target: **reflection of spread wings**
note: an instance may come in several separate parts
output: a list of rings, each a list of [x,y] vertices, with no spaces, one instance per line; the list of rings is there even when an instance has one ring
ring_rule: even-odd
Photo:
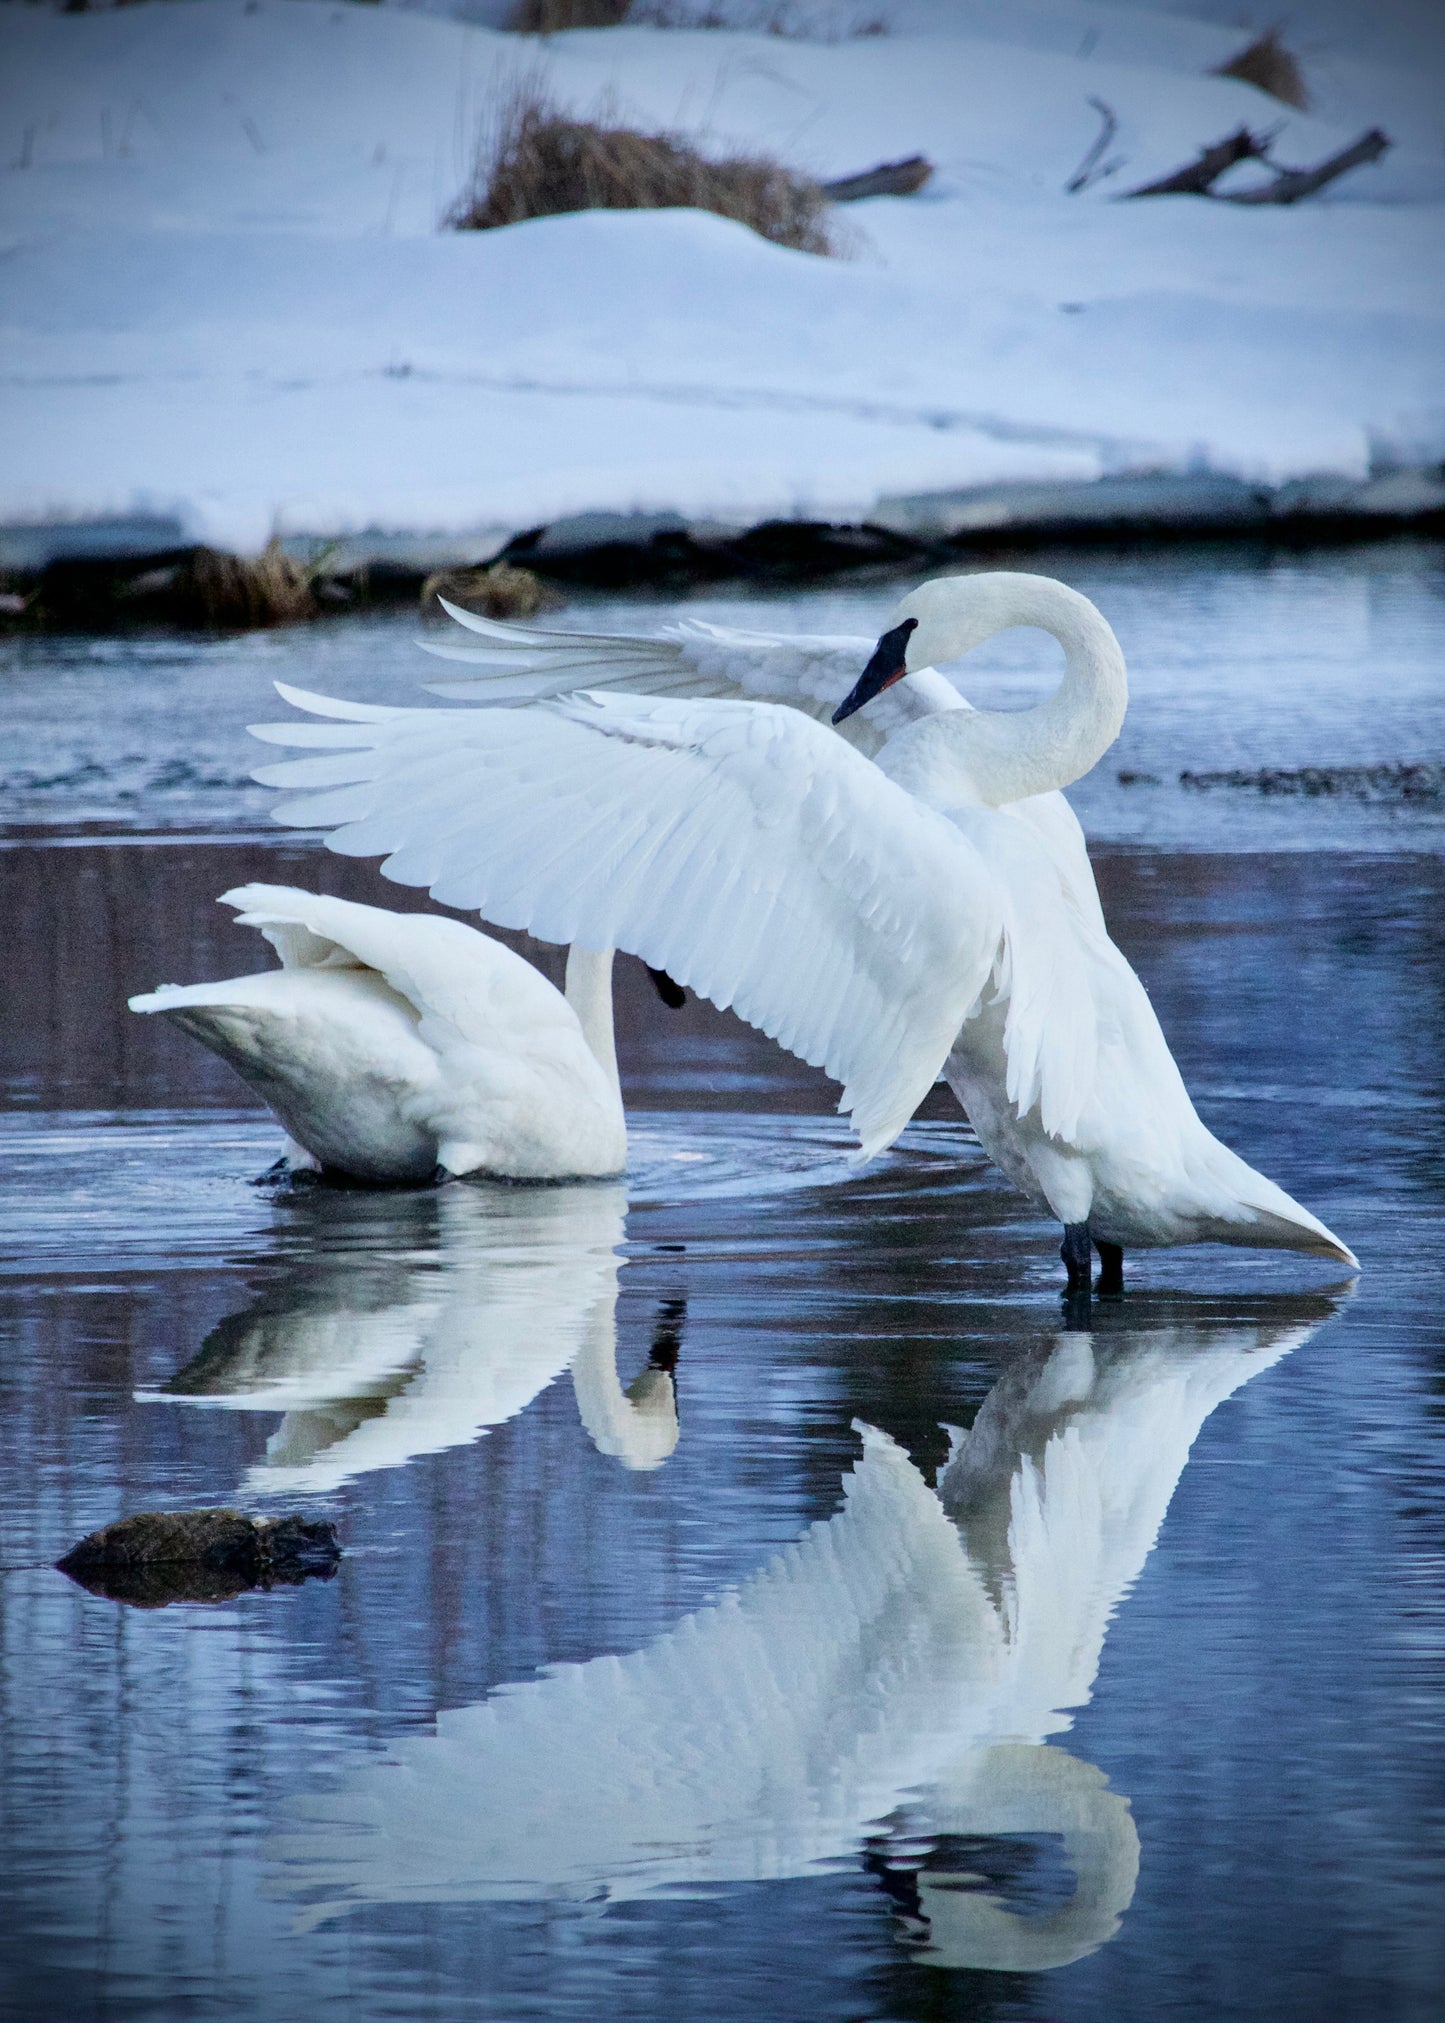
[[[285,1414],[245,1485],[247,1493],[324,1493],[357,1476],[470,1442],[520,1412],[565,1369],[571,1367],[583,1420],[601,1449],[633,1467],[656,1467],[676,1445],[677,1421],[671,1380],[643,1382],[636,1398],[622,1391],[616,1372],[614,1314],[625,1199],[621,1188],[588,1186],[528,1192],[457,1186],[434,1196],[436,1250],[429,1256],[410,1247],[390,1259],[355,1251],[306,1268],[252,1307],[220,1324],[197,1357],[164,1390],[140,1395]]]
[[[1098,1772],[1041,1739],[1070,1725],[1066,1709],[1088,1695],[1106,1622],[1152,1540],[1195,1435],[1211,1408],[1333,1311],[1319,1298],[1283,1313],[1196,1326],[1122,1318],[1117,1345],[1066,1334],[961,1438],[941,1486],[957,1507],[957,1522],[897,1445],[869,1429],[838,1515],[814,1526],[722,1604],[702,1610],[641,1651],[570,1666],[438,1718],[434,1736],[408,1738],[351,1771],[335,1798],[306,1802],[307,1827],[281,1844],[289,1886],[328,1893],[304,1918],[315,1921],[358,1901],[636,1895],[715,1882],[795,1875],[871,1844],[885,1862],[893,1830],[906,1842],[932,1961],[1037,1970],[1081,1957],[1111,1936],[1133,1892],[1139,1849],[1127,1806]],[[951,1899],[965,1879],[918,1869],[917,1847],[932,1835],[1061,1833],[1078,1885],[1068,1903],[1046,1917],[1022,1916],[986,1892]],[[990,1554],[998,1538],[1012,1555],[1000,1592]]]

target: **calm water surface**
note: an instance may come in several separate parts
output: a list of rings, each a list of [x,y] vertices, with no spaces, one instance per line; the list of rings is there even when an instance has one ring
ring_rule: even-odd
[[[1118,623],[1137,693],[1120,751],[1078,795],[1113,931],[1143,974],[1206,1120],[1341,1231],[1366,1267],[1355,1287],[1313,1260],[1201,1249],[1142,1258],[1123,1302],[1065,1311],[1053,1231],[1003,1188],[941,1090],[889,1156],[856,1173],[825,1082],[706,1005],[666,1014],[632,964],[619,966],[621,1049],[635,1129],[626,1185],[275,1196],[248,1183],[276,1155],[278,1131],[209,1055],[122,1006],[128,990],[255,966],[254,942],[212,903],[229,884],[262,875],[410,908],[424,902],[297,836],[268,837],[244,735],[273,678],[403,700],[417,675],[399,618],[234,641],[57,641],[4,646],[9,820],[0,865],[9,975],[0,1060],[0,1540],[0,2014],[19,2019],[873,2019],[1281,2019],[1424,2023],[1445,2011],[1445,1609],[1442,1605],[1445,874],[1440,808],[1190,790],[1180,770],[1438,760],[1445,754],[1445,619],[1439,551],[1421,546],[1261,564],[1223,556],[1058,562]],[[80,1535],[124,1513],[220,1503],[333,1517],[346,1549],[334,1580],[148,1610],[86,1594],[50,1565]],[[693,606],[736,622],[877,633],[893,588]],[[1049,662],[1023,634],[969,674],[977,700],[1025,700]],[[610,603],[579,622],[647,628],[672,610]]]

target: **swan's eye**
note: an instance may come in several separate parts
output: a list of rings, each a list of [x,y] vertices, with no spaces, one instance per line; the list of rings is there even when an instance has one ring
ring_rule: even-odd
[[[910,617],[882,635],[863,673],[848,696],[835,712],[832,721],[836,726],[907,673],[906,654],[908,639],[918,624],[918,619]]]

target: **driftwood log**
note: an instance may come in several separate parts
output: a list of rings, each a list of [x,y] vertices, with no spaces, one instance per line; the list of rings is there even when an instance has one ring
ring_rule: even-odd
[[[1123,193],[1128,198],[1175,194],[1211,195],[1213,184],[1226,170],[1247,159],[1264,159],[1268,143],[1242,126],[1233,134],[1203,150],[1196,160],[1165,177]]]
[[[880,195],[903,196],[915,193],[932,177],[934,167],[925,156],[917,155],[893,162],[880,164],[865,172],[825,182],[821,185],[824,195],[833,203],[845,203]]]
[[[1283,170],[1270,163],[1275,173],[1275,181],[1262,187],[1224,196],[1224,200],[1243,205],[1291,204],[1311,195],[1351,169],[1378,160],[1391,145],[1387,136],[1378,128],[1368,131],[1355,142],[1310,170]]]
[[[1356,141],[1311,169],[1286,169],[1268,159],[1274,135],[1258,136],[1243,128],[1203,151],[1196,160],[1170,175],[1122,194],[1129,198],[1190,193],[1240,205],[1290,205],[1313,194],[1352,169],[1379,159],[1392,144],[1379,128],[1369,130]],[[1241,192],[1217,192],[1212,186],[1227,169],[1246,159],[1260,159],[1271,172],[1272,181]]]

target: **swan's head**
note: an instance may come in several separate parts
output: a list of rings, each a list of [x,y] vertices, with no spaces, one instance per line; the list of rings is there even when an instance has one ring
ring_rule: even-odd
[[[1056,580],[1022,572],[990,571],[932,579],[909,592],[900,602],[857,683],[832,717],[837,725],[908,674],[937,667],[962,656],[998,632],[1017,625],[1040,625],[1065,641],[1075,626],[1103,625],[1089,601]]]

